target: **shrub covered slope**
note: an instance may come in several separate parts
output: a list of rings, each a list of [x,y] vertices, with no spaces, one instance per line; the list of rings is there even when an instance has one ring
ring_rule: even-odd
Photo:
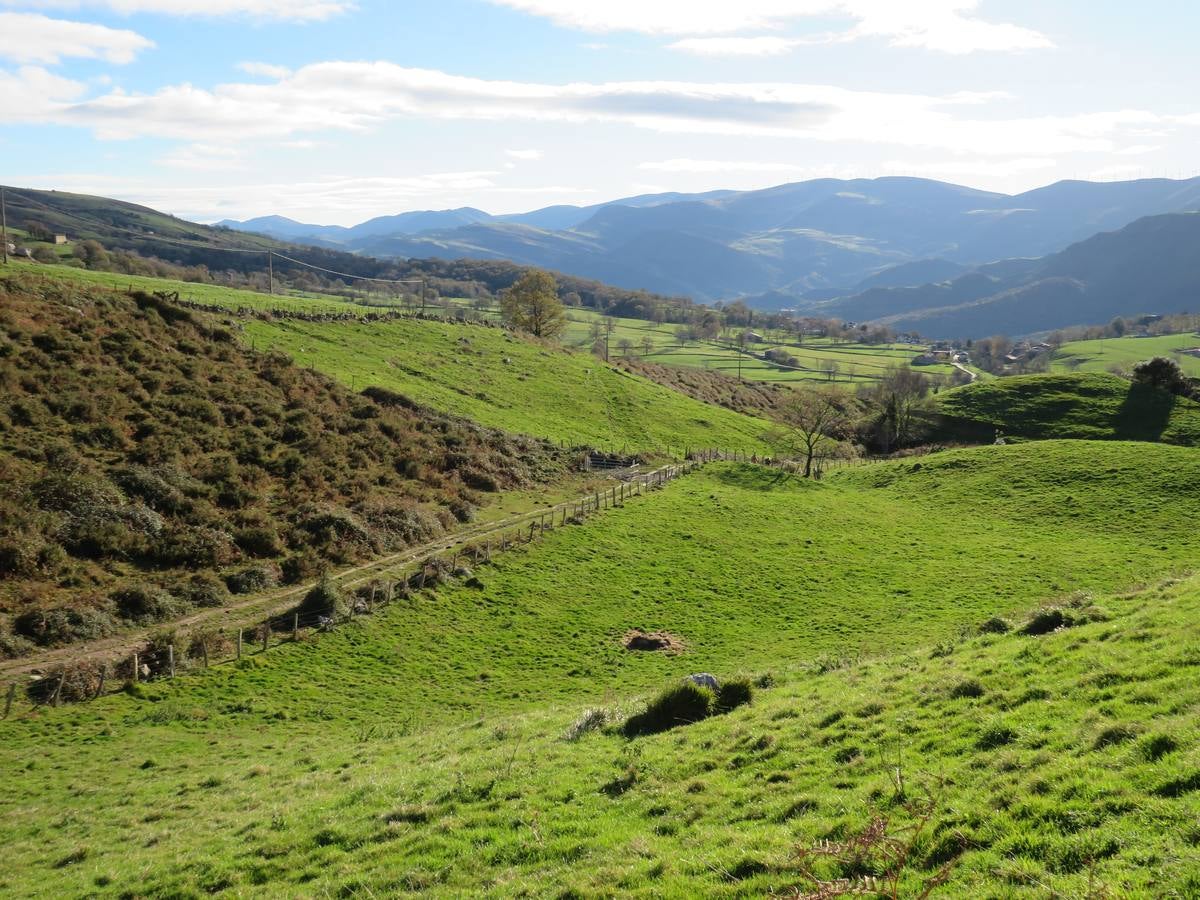
[[[1060,438],[1153,441],[1192,446],[1200,443],[1200,404],[1145,385],[1135,384],[1111,374],[1090,373],[1016,376],[971,384],[940,395],[940,410],[949,420],[943,425],[946,436],[953,438],[966,426],[971,432],[971,422],[1000,428],[1006,436],[1034,439]]]
[[[1124,443],[1045,442],[962,451],[846,472],[809,485],[749,466],[715,466],[581,527],[566,528],[477,572],[477,583],[422,596],[326,636],[87,706],[27,713],[0,725],[0,766],[23,774],[0,799],[0,834],[10,854],[0,890],[22,895],[250,893],[739,896],[806,886],[795,848],[853,836],[876,812],[909,823],[902,804],[931,788],[939,804],[913,855],[908,887],[953,861],[947,896],[1083,896],[1091,883],[1116,891],[1186,896],[1197,887],[1195,708],[1200,582],[1113,592],[1187,568],[1195,557],[1200,458],[1190,449]],[[725,681],[740,670],[774,673],[777,681],[731,712],[631,740],[622,735],[643,698],[688,672],[713,671]],[[679,655],[625,652],[619,639],[631,628],[671,630],[685,647]],[[828,877],[876,874],[877,864],[827,868]]]
[[[214,605],[233,592],[259,589],[278,579],[305,580],[329,563],[342,564],[435,536],[456,522],[469,520],[487,492],[556,477],[566,469],[560,450],[528,438],[515,438],[417,407],[381,391],[357,397],[324,376],[302,370],[280,355],[255,353],[241,346],[232,323],[187,312],[144,294],[131,296],[27,277],[0,283],[0,607],[14,619],[0,628],[0,649],[6,652],[101,635],[123,622],[168,620],[195,605]]]

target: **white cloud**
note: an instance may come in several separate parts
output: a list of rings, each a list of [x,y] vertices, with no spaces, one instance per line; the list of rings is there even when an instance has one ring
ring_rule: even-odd
[[[1043,157],[1022,157],[1004,160],[991,159],[936,161],[888,161],[883,164],[883,170],[890,174],[926,177],[942,180],[966,177],[991,178],[1003,178],[1056,167],[1058,163],[1055,159]]]
[[[697,37],[682,39],[669,44],[667,48],[702,56],[775,56],[787,54],[804,41],[774,36],[758,36],[754,37]]]
[[[39,66],[22,66],[15,72],[7,72],[0,67],[0,121],[4,121],[7,110],[17,110],[24,107],[39,107],[47,103],[65,103],[83,95],[89,86],[66,78],[61,78]]]
[[[393,214],[399,209],[462,206],[489,195],[509,199],[514,195],[567,197],[592,195],[593,189],[559,185],[516,187],[496,183],[499,172],[491,170],[432,173],[401,177],[335,175],[308,180],[197,182],[189,186],[152,184],[143,178],[127,179],[118,176],[85,174],[30,176],[23,181],[31,186],[112,196],[199,221],[281,214],[306,221],[351,225],[375,215]]]
[[[236,148],[206,144],[194,144],[175,149],[159,160],[159,164],[172,168],[200,171],[215,171],[237,169],[244,166],[241,152]]]
[[[250,75],[280,80],[287,77],[291,74],[291,69],[282,66],[252,61],[238,63],[237,68]]]
[[[722,173],[745,172],[768,173],[792,173],[805,171],[806,167],[788,163],[764,162],[745,160],[706,160],[686,158],[676,158],[655,162],[644,162],[638,165],[639,170],[678,173]]]
[[[329,131],[364,131],[397,119],[424,119],[557,122],[571,124],[614,123],[666,133],[797,139],[844,144],[892,145],[998,158],[1076,152],[1111,152],[1144,140],[1148,130],[1169,131],[1180,121],[1142,110],[1120,110],[1077,115],[1014,119],[988,115],[998,95],[961,92],[945,96],[849,90],[827,85],[777,83],[624,82],[555,84],[486,80],[380,62],[330,62],[310,65],[274,82],[224,84],[209,90],[186,84],[167,86],[150,95],[114,91],[82,102],[44,102],[27,109],[0,107],[0,121],[42,122],[90,127],[103,139],[158,137],[214,144],[308,136]]]
[[[540,160],[543,156],[543,151],[536,149],[509,149],[504,152],[511,158],[524,161],[533,161]]]
[[[736,3],[697,3],[692,0],[607,0],[601,4],[570,0],[490,0],[496,4],[550,19],[560,26],[594,32],[630,31],[658,35],[688,36],[693,39],[676,42],[672,47],[689,52],[728,55],[782,53],[800,43],[841,41],[869,37],[887,39],[893,46],[916,47],[956,54],[984,51],[1018,51],[1053,47],[1053,41],[1037,31],[1009,23],[995,23],[973,16],[980,0],[742,0]],[[757,36],[722,42],[694,40],[700,36],[733,35],[748,31],[773,30],[796,21],[813,17],[850,19],[849,30],[819,37],[800,39],[777,38],[773,43]]]
[[[0,57],[20,63],[58,64],[63,58],[85,58],[102,59],[111,63],[123,64],[132,62],[140,51],[153,47],[153,42],[132,31],[114,29],[95,24],[50,18],[39,14],[0,12]]]
[[[213,17],[241,16],[266,19],[300,21],[323,21],[351,9],[355,5],[349,0],[0,0],[1,5],[40,9],[55,9],[87,7],[97,7],[121,14],[149,13],[182,16]]]

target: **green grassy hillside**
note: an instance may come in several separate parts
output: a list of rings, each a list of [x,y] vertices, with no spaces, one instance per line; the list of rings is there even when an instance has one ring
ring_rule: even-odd
[[[1154,441],[1185,445],[1200,444],[1200,404],[1106,374],[1094,373],[1020,376],[975,383],[940,394],[939,410],[950,418],[985,424],[1001,429],[1006,436],[1033,439],[1061,438]],[[947,423],[947,435],[953,438],[956,423]]]
[[[1157,356],[1173,358],[1189,376],[1200,377],[1200,358],[1181,351],[1200,348],[1200,336],[1190,333],[1145,337],[1129,337],[1069,342],[1064,344],[1054,353],[1050,369],[1055,372],[1106,372],[1115,365],[1128,372],[1137,364]]]
[[[636,376],[616,370],[590,355],[519,338],[496,328],[408,320],[365,325],[359,323],[249,322],[244,332],[256,347],[281,349],[302,365],[313,366],[356,388],[376,384],[402,393],[422,403],[492,426],[567,442],[641,451],[704,446],[762,450],[761,435],[770,426],[762,420],[703,403]]]
[[[1197,814],[1194,706],[1200,583],[1105,596],[1186,569],[1196,557],[1200,455],[1190,449],[1124,443],[1045,442],[947,453],[844,472],[821,483],[779,481],[776,473],[745,466],[714,466],[580,527],[567,528],[476,573],[481,583],[422,596],[337,631],[217,669],[80,707],[25,712],[0,725],[0,765],[14,776],[0,799],[0,832],[7,854],[0,890],[17,895],[404,894],[739,896],[800,886],[796,846],[849,836],[877,809],[907,821],[895,796],[897,771],[910,798],[932,782],[941,803],[915,857],[928,871],[957,858],[950,896],[1084,894],[1088,880],[1135,893],[1200,877],[1192,831]],[[626,715],[649,690],[690,671],[775,673],[750,706],[703,723],[631,741],[609,732],[562,739],[587,704]],[[1048,636],[959,637],[998,613],[1023,622],[1030,607],[1058,597],[1068,630]],[[687,648],[677,656],[627,653],[617,642],[632,627],[671,630]]]

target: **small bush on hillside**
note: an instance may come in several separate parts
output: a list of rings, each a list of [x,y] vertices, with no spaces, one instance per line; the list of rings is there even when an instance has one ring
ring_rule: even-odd
[[[979,626],[979,632],[982,634],[1005,634],[1011,630],[1011,626],[1005,619],[995,616],[988,619]]]
[[[160,563],[194,569],[219,568],[241,557],[228,532],[212,528],[184,528],[171,529],[156,542],[155,555]]]
[[[32,641],[19,635],[4,632],[0,632],[0,659],[14,659],[29,654],[35,647]]]
[[[181,513],[187,508],[188,502],[182,491],[177,487],[171,484],[160,475],[147,467],[134,465],[119,469],[113,476],[113,480],[127,496],[140,499],[150,508],[163,513]]]
[[[252,526],[238,530],[234,536],[234,541],[241,550],[251,557],[258,558],[274,558],[284,553],[284,547],[275,529],[269,526]]]
[[[111,595],[118,613],[121,617],[143,624],[165,621],[185,613],[189,607],[186,601],[174,596],[162,588],[154,585],[137,585],[116,591]]]
[[[1020,630],[1021,634],[1029,636],[1038,636],[1048,634],[1060,629],[1071,627],[1074,623],[1074,618],[1066,611],[1058,607],[1048,607],[1035,612]]]
[[[226,576],[225,582],[230,592],[234,594],[249,594],[276,586],[279,581],[279,573],[276,567],[269,565],[254,565]]]
[[[188,604],[199,607],[219,607],[224,605],[228,602],[230,595],[226,585],[221,579],[210,573],[202,572],[193,575],[186,581],[176,587],[173,593]]]
[[[726,713],[740,706],[751,702],[753,695],[753,689],[749,678],[738,678],[721,683],[716,695],[716,712]]]
[[[301,583],[316,577],[323,571],[324,565],[321,559],[309,548],[305,548],[283,560],[281,568],[283,583],[291,585]]]
[[[601,729],[613,719],[610,711],[604,708],[589,708],[565,731],[563,739],[569,742],[576,742],[588,733]]]
[[[322,615],[338,618],[345,618],[349,613],[350,607],[346,598],[339,586],[326,576],[306,594],[299,607],[299,612],[303,615]]]
[[[115,623],[109,612],[91,607],[62,607],[28,611],[18,616],[13,623],[13,631],[41,646],[45,647],[101,638],[111,634],[115,629]]]
[[[983,696],[985,692],[983,685],[977,679],[965,679],[958,682],[951,687],[949,692],[949,696],[954,699],[973,698],[978,698]]]
[[[630,736],[655,734],[680,725],[695,723],[711,716],[716,710],[717,698],[713,691],[688,681],[684,681],[665,690],[647,705],[643,712],[630,717],[625,723],[624,732]]]

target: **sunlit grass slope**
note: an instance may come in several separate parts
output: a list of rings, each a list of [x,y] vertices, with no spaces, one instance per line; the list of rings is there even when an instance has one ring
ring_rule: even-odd
[[[287,352],[301,365],[311,365],[358,389],[376,384],[402,393],[423,404],[471,418],[486,425],[571,443],[591,443],[609,448],[647,451],[665,448],[724,447],[759,451],[767,422],[697,401],[639,377],[610,368],[592,356],[517,337],[498,329],[424,321],[407,320],[382,323],[251,322],[246,325],[246,335],[260,350],[271,346]]]
[[[951,417],[989,424],[1002,430],[1006,436],[1036,439],[1059,438],[1138,440],[1190,445],[1200,444],[1200,404],[1148,387],[1136,385],[1114,375],[1095,373],[1016,376],[971,384],[939,395],[940,411]]]
[[[1189,568],[1196,556],[1200,456],[1189,449],[1124,443],[1047,442],[949,453],[843,473],[822,483],[777,482],[773,471],[717,466],[477,571],[482,586],[447,588],[335,632],[216,670],[84,706],[45,711],[0,724],[0,762],[10,781],[0,798],[0,835],[7,849],[0,891],[22,896],[404,894],[734,896],[799,885],[794,845],[847,835],[876,808],[904,817],[893,794],[897,766],[911,797],[933,783],[941,804],[915,861],[928,871],[957,858],[949,896],[1082,895],[1089,881],[1136,893],[1196,885],[1197,750],[1200,585],[1102,595]],[[588,704],[633,710],[638,697],[689,671],[776,674],[749,707],[704,723],[633,741],[605,732],[567,743],[560,737]],[[1066,620],[1094,622],[1047,636],[956,637],[999,613],[1018,624],[1038,601],[1070,594]],[[619,636],[632,626],[674,631],[688,647],[680,656],[634,655],[618,648]]]
[[[81,286],[96,286],[121,290],[128,290],[177,292],[182,300],[219,308],[232,309],[278,310],[315,313],[378,312],[380,307],[355,304],[337,296],[308,292],[290,292],[276,295],[224,286],[137,275],[133,275],[19,261],[13,260],[3,272],[28,274]]]
[[[1056,372],[1106,372],[1115,365],[1128,372],[1138,363],[1160,355],[1177,361],[1185,373],[1193,377],[1200,377],[1200,358],[1180,351],[1200,348],[1200,336],[1192,333],[1146,337],[1131,337],[1069,342],[1062,345],[1052,358],[1051,369]]]

